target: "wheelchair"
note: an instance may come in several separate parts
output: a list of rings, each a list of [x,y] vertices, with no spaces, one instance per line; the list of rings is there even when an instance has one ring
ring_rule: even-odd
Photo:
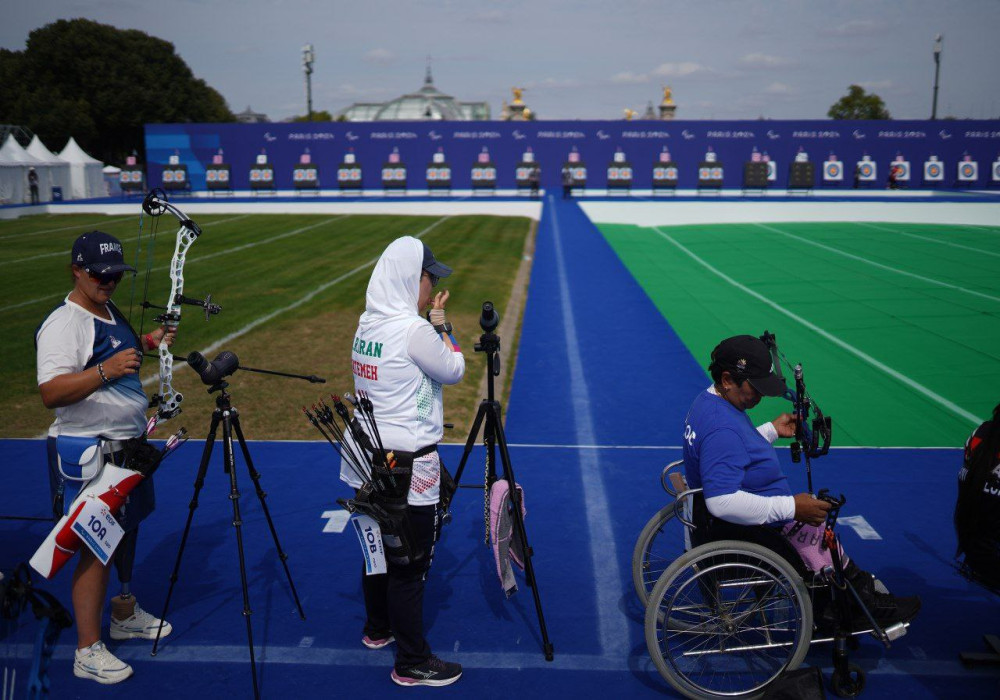
[[[633,553],[633,582],[639,599],[645,604],[645,638],[654,666],[673,688],[688,698],[760,698],[782,674],[800,666],[812,643],[834,642],[832,690],[838,697],[857,697],[865,686],[864,670],[849,661],[848,648],[856,648],[858,636],[870,634],[887,646],[906,633],[909,623],[897,623],[884,629],[879,626],[843,574],[834,527],[842,499],[832,499],[825,540],[834,552],[835,565],[807,579],[785,557],[762,545],[746,541],[720,540],[692,546],[694,501],[702,489],[688,489],[677,460],[664,468],[660,483],[675,500],[656,513],[641,532]],[[814,620],[814,603],[822,601],[833,613]],[[850,608],[853,601],[859,605],[868,623],[860,625]]]

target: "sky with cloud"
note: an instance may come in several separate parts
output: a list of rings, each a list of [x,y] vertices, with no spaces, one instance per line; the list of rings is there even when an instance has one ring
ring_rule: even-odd
[[[429,56],[437,88],[463,101],[489,101],[495,118],[513,86],[525,87],[524,98],[541,119],[620,119],[627,108],[643,112],[648,102],[659,103],[664,85],[671,87],[679,119],[821,119],[852,83],[880,95],[895,118],[929,118],[935,69],[932,52],[935,34],[944,34],[938,114],[968,118],[1000,118],[1000,0],[506,0],[367,0],[363,3],[326,0],[176,0],[152,4],[138,0],[39,0],[8,5],[0,23],[0,48],[22,51],[30,31],[58,19],[84,17],[119,27],[140,29],[173,43],[195,74],[220,91],[235,112],[250,106],[277,121],[305,111],[305,89],[301,58],[304,43],[314,45],[313,107],[334,113],[354,102],[386,100],[420,88]]]

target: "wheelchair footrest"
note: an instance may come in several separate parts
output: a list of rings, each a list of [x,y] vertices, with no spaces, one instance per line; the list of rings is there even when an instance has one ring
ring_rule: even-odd
[[[908,625],[902,622],[898,622],[883,629],[886,637],[889,641],[894,641],[904,636],[907,632]]]

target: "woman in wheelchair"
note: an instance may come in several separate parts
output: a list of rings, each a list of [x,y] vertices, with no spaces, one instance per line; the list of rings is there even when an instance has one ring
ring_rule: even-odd
[[[689,489],[703,489],[694,499],[692,518],[696,526],[691,536],[693,546],[720,540],[743,540],[761,545],[784,557],[807,582],[826,565],[832,565],[830,550],[820,547],[829,503],[804,492],[793,495],[771,443],[779,437],[793,437],[795,430],[795,416],[786,413],[756,429],[745,411],[757,405],[763,396],[779,397],[787,391],[782,379],[774,373],[769,348],[758,338],[744,334],[723,340],[713,351],[709,369],[714,384],[696,397],[686,417],[683,450],[684,467]],[[841,552],[845,574],[877,622],[883,626],[912,620],[920,609],[920,598],[893,596],[877,578],[865,571]],[[816,610],[817,621],[834,614],[832,609]],[[817,599],[816,607],[830,608]]]

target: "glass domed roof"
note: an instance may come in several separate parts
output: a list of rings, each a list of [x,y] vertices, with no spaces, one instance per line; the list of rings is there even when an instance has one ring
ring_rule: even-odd
[[[384,104],[374,117],[375,121],[392,120],[406,120],[410,121],[427,120],[463,120],[463,112],[459,104],[454,98],[439,91],[433,84],[430,68],[428,66],[424,84],[418,92],[405,95]]]
[[[385,103],[356,103],[339,113],[349,121],[422,121],[433,120],[452,121],[489,120],[489,105],[485,102],[460,102],[450,95],[444,94],[434,86],[430,66],[428,66],[423,86],[416,92],[407,94]]]

